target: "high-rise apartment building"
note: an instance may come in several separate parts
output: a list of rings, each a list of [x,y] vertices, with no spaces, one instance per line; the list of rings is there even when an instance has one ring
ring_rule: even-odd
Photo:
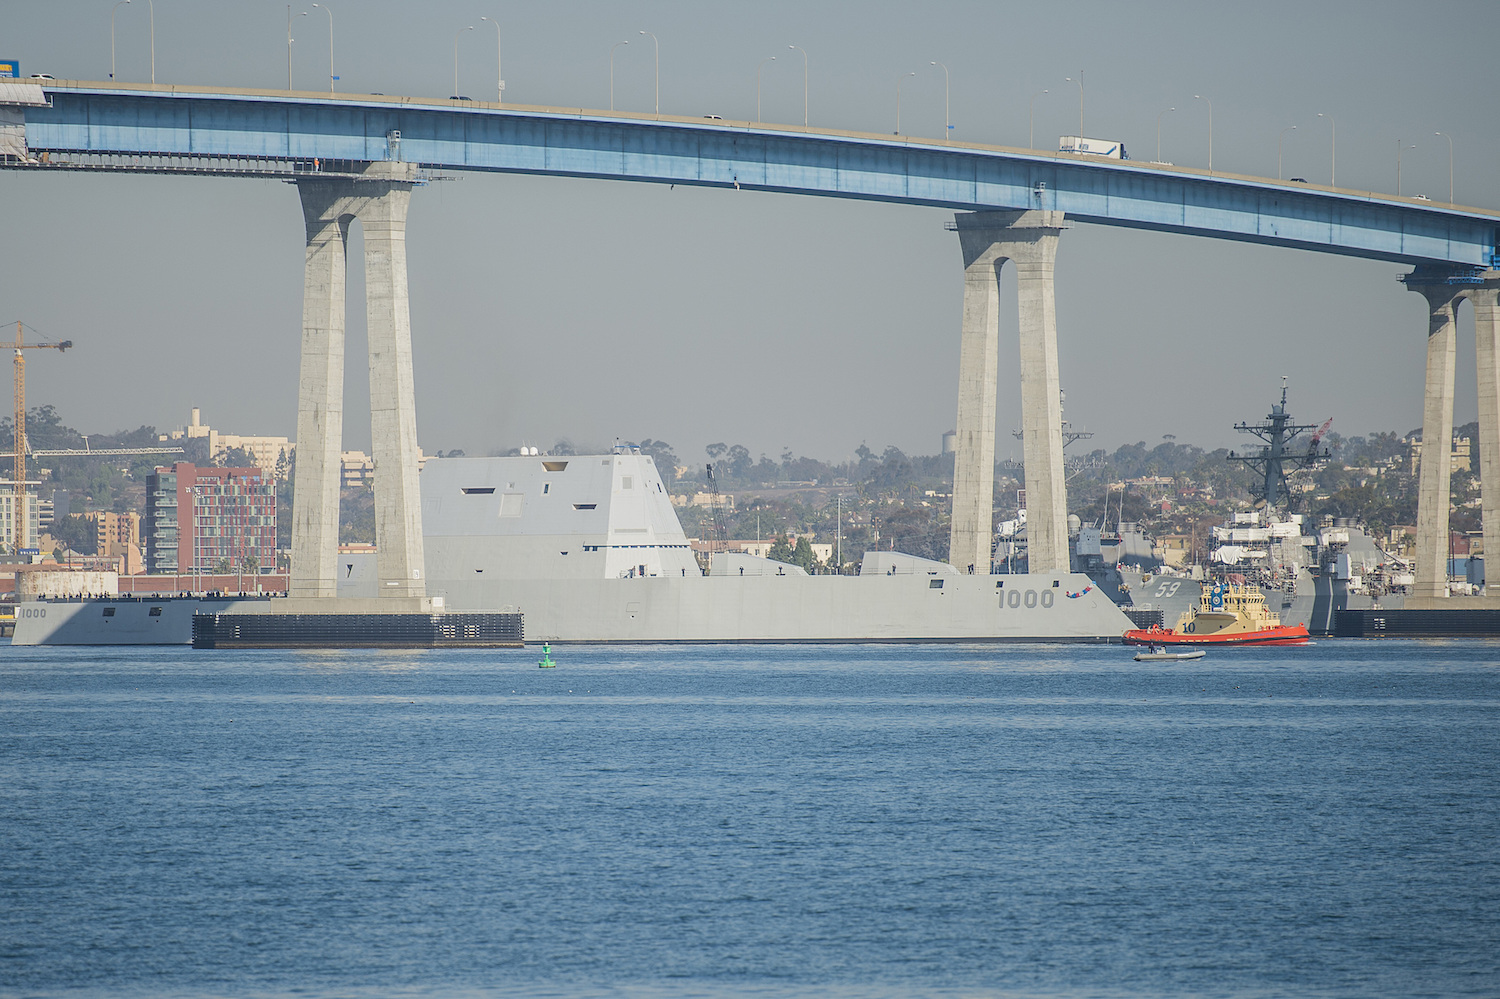
[[[29,481],[24,484],[26,488],[21,496],[25,514],[25,535],[19,539],[14,538],[15,527],[14,504],[15,500],[14,483],[9,479],[0,479],[0,543],[7,552],[14,554],[18,549],[27,550],[34,548],[40,536],[40,506],[35,489],[38,483]]]
[[[276,518],[275,482],[259,468],[200,468],[184,461],[169,467],[159,467],[147,480],[146,514],[147,570],[152,573],[213,572],[226,562],[236,571],[246,569],[251,559],[259,571],[269,571],[275,567]]]

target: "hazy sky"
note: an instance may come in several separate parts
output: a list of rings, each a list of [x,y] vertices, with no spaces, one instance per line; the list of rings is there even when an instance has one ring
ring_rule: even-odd
[[[1403,191],[1447,199],[1450,133],[1457,201],[1490,209],[1500,204],[1500,116],[1492,106],[1500,3],[821,3],[555,2],[332,0],[339,90],[444,97],[452,90],[454,33],[459,31],[460,90],[477,98],[494,95],[496,17],[503,28],[507,101],[607,108],[609,47],[616,41],[616,105],[651,109],[651,30],[660,38],[662,112],[754,117],[756,65],[764,58],[764,119],[795,122],[802,113],[801,45],[809,53],[812,124],[887,133],[894,127],[896,77],[903,75],[902,131],[940,137],[947,65],[956,138],[1025,146],[1033,92],[1039,149],[1078,127],[1077,73],[1083,72],[1086,134],[1126,141],[1136,159],[1154,159],[1159,111],[1163,159],[1206,166],[1211,97],[1215,167],[1275,177],[1278,133],[1286,126],[1284,174],[1327,182],[1331,161],[1326,111],[1337,120],[1339,185],[1393,192],[1397,138],[1417,146],[1403,157]],[[415,192],[407,231],[419,434],[427,451],[659,437],[693,460],[711,440],[841,459],[862,442],[930,454],[954,421],[962,274],[958,242],[942,210],[784,195],[469,173]],[[85,432],[182,424],[191,405],[228,433],[294,434],[304,235],[295,190],[277,181],[0,172],[0,321],[16,318],[79,349],[28,364],[30,402],[51,403]],[[1104,448],[1168,434],[1207,446],[1234,445],[1233,422],[1262,417],[1288,374],[1294,415],[1351,434],[1420,425],[1426,305],[1396,282],[1403,266],[1205,239],[1078,224],[1061,239],[1055,280],[1066,415]],[[285,3],[160,0],[155,6],[157,82],[278,88],[286,85]],[[0,0],[0,56],[64,79],[105,80],[109,74],[111,0]],[[362,269],[351,265],[345,447],[369,446]],[[998,449],[1020,455],[1014,278],[1004,288]],[[329,35],[325,12],[297,3],[292,65],[299,90],[327,87]],[[117,10],[117,71],[124,82],[150,78],[146,2]],[[1458,422],[1474,418],[1472,314],[1463,309]]]

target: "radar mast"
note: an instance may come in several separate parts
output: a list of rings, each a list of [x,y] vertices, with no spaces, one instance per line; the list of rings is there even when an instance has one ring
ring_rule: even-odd
[[[1261,438],[1266,444],[1253,453],[1244,454],[1229,453],[1228,460],[1243,463],[1260,474],[1261,481],[1259,487],[1251,487],[1254,498],[1272,509],[1283,500],[1289,510],[1295,507],[1295,498],[1288,486],[1288,471],[1295,472],[1329,456],[1328,450],[1319,451],[1319,443],[1331,420],[1321,425],[1295,425],[1287,409],[1287,378],[1283,375],[1281,401],[1273,406],[1265,421],[1257,424],[1236,423],[1235,430]],[[1317,430],[1306,453],[1293,453],[1287,447],[1298,435]]]

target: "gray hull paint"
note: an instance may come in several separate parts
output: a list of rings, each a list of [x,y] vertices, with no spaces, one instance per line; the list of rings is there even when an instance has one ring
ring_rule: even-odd
[[[18,646],[51,645],[185,645],[191,643],[192,617],[195,612],[224,610],[232,601],[219,599],[173,598],[158,600],[131,600],[94,599],[79,601],[25,601],[17,606],[15,631],[10,644]]]
[[[445,601],[449,610],[520,610],[528,641],[611,643],[1115,642],[1132,625],[1098,589],[1082,592],[1091,584],[1085,575],[1066,576],[947,576],[937,588],[927,576],[656,577],[608,580],[508,580],[487,588],[485,606],[467,606],[450,596]],[[178,599],[159,601],[26,602],[19,606],[13,645],[190,645],[192,613],[224,611],[235,601]],[[436,593],[452,592],[439,581],[431,582]]]
[[[1082,593],[1091,584],[1085,575],[1064,576],[948,576],[936,588],[928,576],[656,577],[608,580],[516,580],[487,585],[483,609],[516,609],[523,613],[527,640],[558,642],[935,642],[1118,641],[1131,622],[1097,589]],[[442,579],[428,581],[451,610],[481,610]]]
[[[1121,577],[1129,588],[1130,608],[1144,610],[1158,610],[1162,612],[1164,626],[1168,629],[1173,629],[1181,616],[1189,607],[1197,605],[1202,589],[1202,583],[1185,576],[1146,575],[1133,568],[1121,569]],[[1149,578],[1149,582],[1142,582],[1143,578]]]

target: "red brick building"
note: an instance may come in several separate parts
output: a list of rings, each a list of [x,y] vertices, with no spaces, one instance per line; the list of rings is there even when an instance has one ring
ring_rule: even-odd
[[[169,467],[159,467],[147,480],[146,525],[147,571],[151,573],[211,572],[228,564],[231,571],[269,572],[275,568],[276,496],[274,481],[259,468],[200,468],[184,461]]]

